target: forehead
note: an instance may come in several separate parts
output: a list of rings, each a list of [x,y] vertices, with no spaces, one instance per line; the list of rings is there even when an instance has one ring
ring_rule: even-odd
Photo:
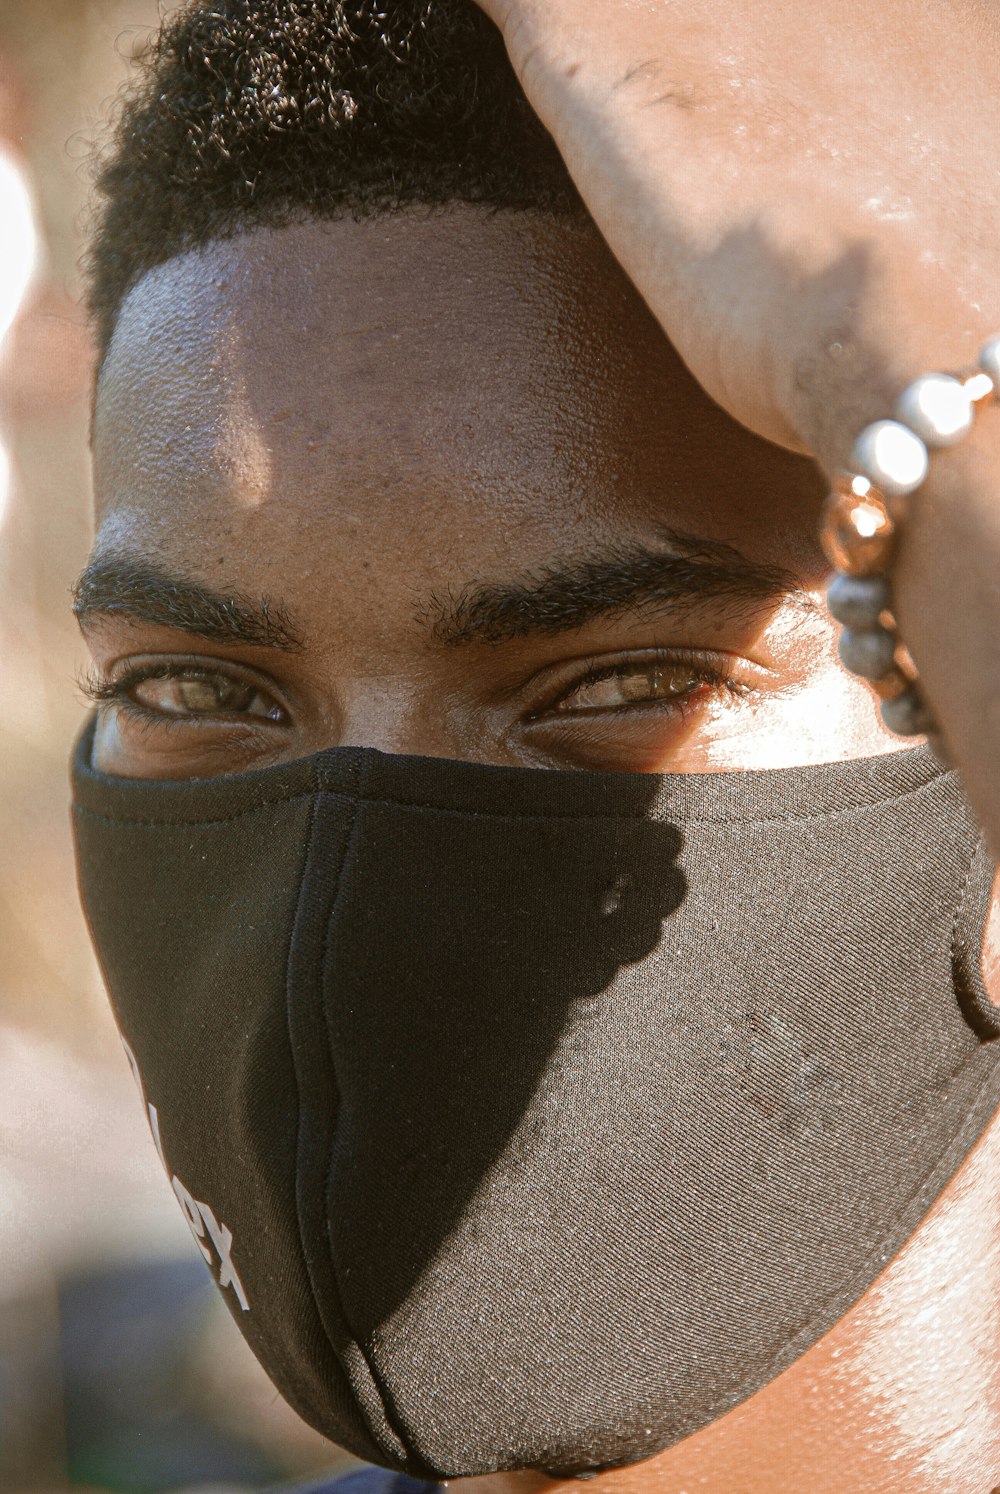
[[[597,235],[587,222],[454,206],[448,210],[259,230],[171,261],[146,275],[127,299],[100,379],[95,421],[95,476],[100,517],[107,535],[157,554],[186,532],[211,549],[242,541],[260,553],[327,522],[351,526],[359,554],[369,541],[412,557],[414,537],[444,526],[452,540],[467,539],[473,550],[506,545],[515,533],[526,564],[571,546],[576,525],[603,534],[667,521],[754,547],[763,519],[813,494],[808,466],[742,431],[702,394]]]

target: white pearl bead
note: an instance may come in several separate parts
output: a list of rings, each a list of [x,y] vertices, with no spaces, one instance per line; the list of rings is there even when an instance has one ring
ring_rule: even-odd
[[[918,488],[926,476],[928,468],[928,453],[923,441],[908,427],[894,420],[879,420],[868,426],[859,436],[852,451],[851,464],[853,470],[862,474],[886,494],[892,496],[908,494]]]
[[[981,368],[991,379],[993,383],[995,397],[1000,399],[1000,334],[987,342],[980,354],[979,364]]]
[[[946,374],[931,373],[914,380],[901,395],[896,408],[896,418],[914,431],[928,446],[946,446],[955,443],[968,433],[974,421],[974,412],[971,398],[959,380]]]

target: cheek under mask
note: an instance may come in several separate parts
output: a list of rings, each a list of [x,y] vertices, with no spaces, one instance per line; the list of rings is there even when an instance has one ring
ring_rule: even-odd
[[[566,1474],[642,1460],[700,1428],[773,1379],[850,1308],[920,1223],[1000,1104],[997,1023],[978,971],[992,870],[956,779],[924,748],[855,763],[737,774],[658,776],[509,769],[338,748],[294,764],[216,780],[151,784],[93,772],[87,731],[75,759],[76,832],[85,907],[165,1169],[238,1324],[282,1395],[315,1428],[364,1459],[430,1478],[531,1467]]]

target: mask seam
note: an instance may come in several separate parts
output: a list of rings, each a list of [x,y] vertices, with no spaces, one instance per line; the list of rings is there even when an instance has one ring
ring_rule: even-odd
[[[340,1365],[346,1381],[350,1382],[341,1358],[326,1329],[318,1295],[310,1267],[303,1220],[299,1200],[299,1173],[306,1101],[299,1065],[296,1059],[292,1015],[292,987],[293,953],[308,873],[313,858],[320,812],[320,796],[316,793],[296,795],[296,799],[313,798],[304,853],[300,864],[294,914],[291,924],[285,962],[286,969],[284,1010],[286,1039],[293,1057],[297,1104],[296,1132],[295,1137],[296,1177],[294,1208],[297,1239],[313,1311],[335,1359]],[[378,1447],[377,1439],[372,1438],[373,1444]]]
[[[437,1477],[420,1460],[397,1425],[391,1401],[381,1377],[372,1363],[348,1313],[340,1274],[334,1253],[325,1201],[329,1194],[331,1177],[334,1163],[331,1154],[324,1179],[324,1214],[327,1220],[325,1232],[326,1246],[332,1278],[336,1288],[339,1310],[350,1342],[357,1351],[378,1399],[386,1426],[399,1446],[389,1452],[391,1456],[403,1458],[411,1470],[416,1463],[421,1476]],[[340,867],[336,891],[326,913],[320,959],[322,989],[325,993],[331,934],[338,908],[344,895],[350,868],[357,844],[362,807],[367,801],[358,796],[347,799],[353,806],[351,823]],[[323,1028],[331,1071],[336,1079],[336,1058],[324,1001]],[[317,811],[321,798],[345,800],[345,796],[318,789],[316,793]],[[382,1439],[369,1429],[373,1441],[380,1445]]]
[[[285,992],[284,1009],[286,1037],[292,1057],[296,1088],[297,1110],[295,1142],[296,1172],[295,1201],[295,1221],[299,1249],[305,1270],[305,1276],[317,1321],[322,1325],[323,1321],[316,1290],[309,1267],[303,1224],[298,1196],[299,1161],[303,1130],[304,1097],[302,1080],[296,1059],[293,1033],[291,993],[294,943],[300,917],[307,874],[312,858],[319,812],[319,797],[313,795],[314,801],[310,815],[307,839],[299,870],[294,913],[291,923],[285,961]],[[311,797],[303,794],[295,797],[300,798]],[[336,1358],[335,1347],[331,1345]]]
[[[326,790],[312,788],[292,795],[265,800],[234,812],[205,819],[188,820],[184,819],[159,819],[105,814],[78,802],[73,805],[74,812],[112,825],[121,824],[160,828],[198,828],[215,824],[229,823],[268,808],[297,802],[304,799],[311,799],[320,794],[328,794]],[[334,795],[348,802],[355,802],[350,795]]]
[[[513,822],[566,820],[584,822],[629,820],[687,825],[801,823],[832,819],[897,804],[939,787],[944,773],[925,783],[891,796],[812,813],[781,815],[734,814],[717,816],[670,816],[658,821],[643,813],[578,814],[571,812],[512,813],[497,811],[454,809],[430,803],[397,799],[389,797],[369,798],[322,788],[262,802],[230,814],[197,820],[164,820],[107,815],[78,803],[75,807],[76,812],[112,825],[123,824],[154,828],[197,828],[231,822],[275,805],[290,803],[318,794],[356,805],[364,804],[379,807],[389,807],[467,819],[499,820]]]
[[[887,798],[815,813],[764,816],[755,814],[741,814],[689,817],[682,814],[671,816],[668,809],[663,819],[654,819],[644,814],[579,815],[572,813],[511,813],[452,809],[436,805],[388,798],[370,799],[364,802],[376,807],[389,807],[467,819],[492,819],[515,822],[564,820],[586,822],[632,820],[639,822],[684,825],[737,824],[749,826],[772,823],[797,823],[833,819],[871,809],[877,809],[902,802],[937,785],[935,781]]]
[[[305,850],[300,865],[294,915],[286,959],[285,1000],[284,1004],[286,1036],[294,1055],[291,1006],[292,951],[308,874],[314,854],[323,796],[318,790],[293,796],[295,800],[311,798],[313,802]],[[305,1268],[305,1277],[315,1317],[349,1386],[351,1382],[349,1370],[327,1330],[312,1272],[309,1268],[303,1221],[296,1186],[295,1219],[299,1251]],[[344,871],[353,846],[357,814],[356,806],[342,859],[333,900],[324,920],[323,953],[324,960],[330,918],[340,894]],[[373,1430],[352,1386],[351,1391],[355,1399],[361,1423],[373,1449],[393,1457],[399,1457],[399,1449],[386,1449],[381,1438]],[[299,1157],[306,1100],[298,1064],[294,1064],[298,1108],[296,1130],[296,1159]],[[333,1270],[338,1306],[348,1342],[357,1342],[347,1317],[337,1272]],[[323,1023],[329,1050],[329,1039],[325,1017]],[[405,1443],[399,1438],[399,1448],[406,1454]]]

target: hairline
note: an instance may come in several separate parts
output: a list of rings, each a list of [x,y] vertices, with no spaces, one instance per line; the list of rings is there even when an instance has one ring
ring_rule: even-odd
[[[142,267],[117,300],[109,333],[103,343],[97,342],[91,396],[91,440],[96,409],[97,391],[127,305],[140,286],[150,277],[170,266],[197,259],[222,246],[253,238],[260,233],[276,233],[307,226],[353,222],[359,225],[404,216],[419,222],[457,212],[477,213],[484,220],[498,216],[542,219],[588,226],[598,232],[589,214],[576,204],[526,205],[491,204],[457,196],[440,202],[417,199],[388,204],[383,208],[366,207],[362,209],[345,204],[341,210],[317,213],[301,207],[286,217],[248,214],[220,232],[210,234]]]

